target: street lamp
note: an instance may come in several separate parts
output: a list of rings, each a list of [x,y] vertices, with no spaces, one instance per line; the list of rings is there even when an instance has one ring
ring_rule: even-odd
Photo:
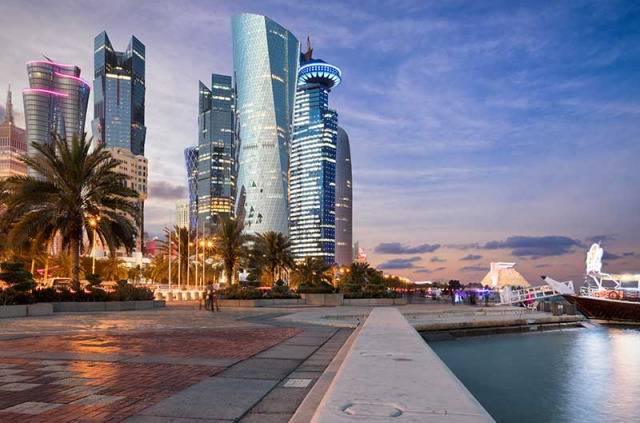
[[[205,260],[206,252],[205,247],[206,243],[205,240],[201,240],[200,243],[200,247],[201,245],[203,253],[202,264],[202,286],[204,290],[206,278],[205,275]]]
[[[189,287],[190,283],[190,247],[194,246],[193,242],[189,242],[187,245],[187,287]]]
[[[93,229],[93,245],[92,249],[93,249],[92,273],[95,274],[96,252],[96,231],[98,223],[101,219],[100,216],[96,216],[98,217],[92,218],[90,219],[89,223],[90,225]]]

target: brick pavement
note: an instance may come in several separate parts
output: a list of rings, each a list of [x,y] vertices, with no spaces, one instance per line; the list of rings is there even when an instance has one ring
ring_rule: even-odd
[[[247,359],[303,331],[295,328],[256,328],[252,329],[191,330],[144,332],[82,334],[78,335],[44,336],[2,340],[0,346],[4,358],[0,358],[0,422],[49,422],[118,422],[221,371],[224,367],[207,365],[112,362],[93,360],[56,360],[21,357],[33,352],[40,356],[59,353],[120,354],[131,356],[177,357],[215,359]]]

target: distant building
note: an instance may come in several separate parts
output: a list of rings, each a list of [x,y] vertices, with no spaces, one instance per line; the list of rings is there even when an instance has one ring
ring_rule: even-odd
[[[490,264],[490,270],[480,283],[484,286],[496,287],[509,286],[513,286],[528,287],[532,285],[514,268],[516,263],[502,262],[495,262]]]
[[[139,196],[139,202],[140,212],[138,232],[136,238],[136,252],[141,253],[143,250],[142,246],[143,236],[143,221],[142,206],[148,195],[148,187],[147,183],[148,177],[148,163],[146,158],[141,155],[135,155],[126,148],[108,148],[106,149],[119,163],[115,170],[119,173],[123,174],[127,176],[127,186],[132,189],[138,192]]]
[[[176,226],[181,228],[190,229],[190,219],[189,221],[190,214],[189,205],[189,201],[181,201],[176,204]]]
[[[28,154],[32,155],[36,153],[31,144],[52,145],[52,133],[56,133],[70,142],[74,135],[79,137],[83,135],[90,88],[89,83],[80,78],[81,69],[74,65],[56,63],[48,60],[26,62],[29,81],[29,88],[22,91],[25,115]]]
[[[211,80],[211,89],[200,81],[199,88],[197,192],[197,224],[199,228],[205,227],[205,236],[210,236],[219,218],[231,217],[234,213],[235,197],[235,148],[234,144],[235,122],[235,94],[231,76],[213,74]]]
[[[336,219],[336,263],[343,265],[350,265],[353,261],[352,249],[353,239],[352,231],[353,221],[352,170],[350,146],[348,136],[344,128],[338,127],[338,132],[336,156],[336,200],[335,205]]]
[[[239,141],[236,216],[243,219],[248,233],[259,233],[274,231],[288,234],[288,182],[290,130],[292,117],[300,48],[299,42],[291,32],[265,16],[243,13],[232,17],[232,31],[235,79],[237,90],[237,107],[238,123],[235,131]]]
[[[27,176],[27,165],[19,159],[27,153],[26,130],[19,128],[15,125],[12,104],[12,96],[11,87],[9,86],[6,103],[4,120],[0,127],[0,180],[12,176]]]
[[[92,122],[93,135],[98,141],[104,143],[109,148],[125,148],[129,150],[135,155],[144,155],[146,134],[145,119],[145,46],[133,35],[125,52],[119,52],[114,50],[106,32],[101,32],[94,40],[94,118]]]
[[[301,58],[295,102],[290,164],[290,228],[291,250],[296,262],[307,257],[319,257],[329,264],[335,264],[336,220],[336,151],[338,128],[338,116],[336,111],[329,108],[329,92],[341,82],[341,73],[338,68],[321,60],[312,58],[313,51],[307,40],[307,50]]]
[[[197,183],[198,175],[198,147],[189,147],[184,150],[185,166],[186,164],[188,186],[189,204],[189,226],[192,231],[197,227],[198,215],[198,187]]]

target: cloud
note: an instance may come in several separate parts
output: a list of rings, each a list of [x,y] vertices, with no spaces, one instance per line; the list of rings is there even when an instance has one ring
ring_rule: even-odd
[[[464,244],[449,244],[445,245],[446,248],[463,250],[463,251],[472,249],[476,249],[481,248],[481,244],[479,243],[466,243]]]
[[[435,268],[434,271],[439,271],[446,270],[446,267],[437,267],[439,268]]]
[[[533,267],[538,268],[546,268],[550,266],[547,264],[540,264]]]
[[[612,241],[616,239],[615,234],[606,234],[602,235],[598,235],[587,237],[586,240],[591,243],[596,243],[600,242],[604,243],[610,241]]]
[[[170,200],[174,200],[174,201],[186,199],[187,191],[187,187],[182,185],[175,185],[165,181],[160,181],[156,182],[151,182],[149,185],[149,195],[157,199]]]
[[[607,260],[612,261],[617,260],[622,258],[622,256],[613,254],[606,251],[604,251],[602,258],[602,260]]]
[[[503,241],[491,241],[486,243],[482,248],[491,250],[496,249],[511,249],[511,255],[518,257],[532,257],[532,258],[564,255],[572,252],[574,247],[581,245],[580,241],[564,236],[543,236],[537,237],[533,236],[512,236]]]
[[[484,256],[480,255],[470,254],[466,256],[461,258],[460,257],[460,261],[473,261],[481,259]]]
[[[489,270],[486,267],[477,265],[475,266],[467,266],[460,268],[460,271],[465,272],[477,272]]]
[[[440,263],[448,261],[446,259],[442,259],[437,256],[435,256],[430,259],[430,262],[435,263]]]
[[[394,242],[390,243],[381,243],[375,247],[375,252],[379,254],[420,254],[429,253],[434,251],[440,248],[441,244],[435,244],[431,245],[427,244],[422,244],[417,246],[411,247],[402,244],[398,242]]]
[[[626,252],[621,254],[623,255],[621,256],[628,257],[632,257],[636,255],[635,252]]]
[[[391,259],[380,264],[376,268],[384,270],[399,269],[421,268],[423,267],[415,264],[415,262],[421,261],[421,257],[415,256],[417,257],[405,258],[401,258]]]
[[[424,269],[419,269],[415,271],[414,272],[414,273],[418,273],[427,274],[434,272],[433,271],[426,268],[422,268]]]

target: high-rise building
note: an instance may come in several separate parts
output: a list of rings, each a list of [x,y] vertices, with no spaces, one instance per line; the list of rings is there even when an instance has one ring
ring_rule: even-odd
[[[290,141],[290,131],[300,50],[300,44],[294,35],[280,25],[265,16],[244,13],[232,17],[232,32],[237,104],[238,172],[236,202],[236,217],[244,219],[246,232],[255,233],[275,231],[288,235],[288,148]]]
[[[27,142],[27,151],[30,156],[36,153],[31,144],[52,145],[52,133],[56,133],[70,142],[74,135],[83,136],[87,106],[90,90],[89,83],[80,78],[81,69],[74,65],[56,63],[48,60],[26,62],[30,88],[22,90],[25,115]]]
[[[198,144],[197,187],[197,207],[198,213],[197,220],[199,229],[204,225],[205,231],[203,236],[210,236],[219,218],[229,217],[234,215],[235,195],[235,94],[231,76],[212,74],[211,89],[200,81],[199,86]]]
[[[295,260],[301,260],[307,257],[319,257],[329,264],[335,264],[336,222],[336,151],[338,128],[338,115],[336,111],[329,108],[329,92],[341,82],[341,73],[338,68],[321,60],[312,58],[313,51],[308,41],[307,51],[301,58],[295,102],[291,148],[290,179],[290,228],[291,250]]]
[[[181,201],[176,204],[176,226],[181,228],[190,229],[190,217],[189,200],[184,200],[186,201]]]
[[[10,85],[9,84],[4,120],[0,127],[0,180],[12,176],[27,176],[27,167],[25,163],[20,160],[21,156],[25,155],[27,151],[26,132],[25,130],[16,126],[14,120],[12,101],[12,94]]]
[[[105,149],[120,163],[114,171],[126,175],[128,187],[138,192],[139,196],[139,207],[142,212],[143,206],[148,194],[148,188],[147,184],[148,178],[148,160],[142,155],[135,155],[127,148],[116,148]],[[136,252],[141,254],[143,250],[143,230],[143,214],[139,216],[140,222],[136,239]]]
[[[353,219],[352,174],[352,170],[350,146],[348,135],[343,128],[338,127],[338,131],[336,157],[336,195],[335,209],[336,215],[336,262],[340,265],[349,265],[353,262],[352,243],[353,245],[352,232]]]
[[[189,204],[189,227],[191,231],[197,227],[198,209],[198,190],[197,186],[198,172],[198,147],[189,147],[184,150],[184,155],[187,173]]]
[[[92,123],[93,135],[100,142],[104,143],[107,148],[125,148],[129,150],[135,155],[144,155],[146,134],[145,119],[145,46],[133,35],[125,52],[114,51],[106,32],[101,32],[94,40],[94,119]]]

